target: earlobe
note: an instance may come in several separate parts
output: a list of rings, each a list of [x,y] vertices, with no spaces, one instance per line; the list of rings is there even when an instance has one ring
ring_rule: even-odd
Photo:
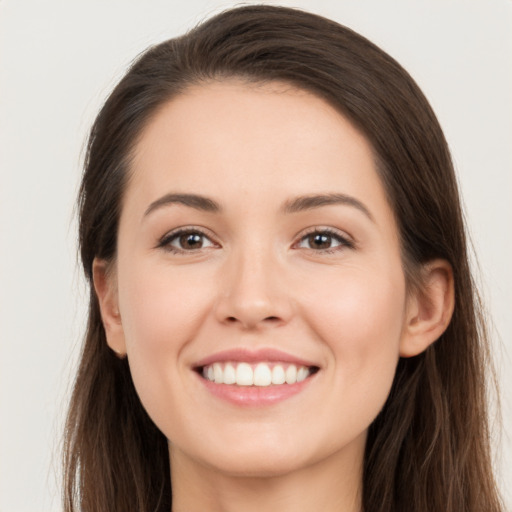
[[[98,300],[103,324],[108,346],[120,357],[126,357],[126,352],[124,334],[118,302],[117,283],[116,276],[109,270],[107,261],[95,258],[93,262],[93,281],[95,290]]]
[[[453,272],[450,264],[445,260],[438,259],[427,263],[422,270],[422,277],[420,289],[414,291],[409,299],[404,328],[400,348],[400,357],[413,357],[424,351],[441,336],[448,326],[452,317],[454,306],[454,293]]]

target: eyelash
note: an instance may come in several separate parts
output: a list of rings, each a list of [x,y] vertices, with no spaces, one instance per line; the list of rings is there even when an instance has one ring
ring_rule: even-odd
[[[172,246],[171,243],[176,240],[178,240],[182,236],[191,236],[198,235],[203,241],[207,239],[212,246],[218,245],[210,239],[212,238],[200,229],[193,227],[189,227],[187,228],[180,228],[164,235],[159,241],[157,245],[158,248],[162,248],[174,254],[182,254],[195,252],[205,248],[191,249],[189,250]]]
[[[295,247],[304,241],[309,237],[318,235],[327,237],[339,243],[338,246],[323,249],[305,248],[316,253],[328,254],[332,254],[344,249],[354,249],[355,245],[353,241],[336,230],[329,228],[323,228],[315,227],[301,236],[298,242],[293,245]]]
[[[206,248],[202,246],[196,249],[186,249],[175,247],[171,244],[183,236],[196,236],[201,237],[202,241],[207,240],[210,247],[219,246],[207,234],[200,229],[192,227],[187,228],[181,228],[166,234],[158,241],[157,248],[161,248],[174,254],[181,254],[192,253]],[[292,248],[299,249],[300,244],[312,236],[324,236],[339,243],[338,246],[320,249],[315,249],[311,247],[305,249],[316,253],[331,254],[344,249],[353,249],[356,245],[350,240],[333,229],[327,228],[320,228],[316,227],[301,235],[297,242],[292,245]]]

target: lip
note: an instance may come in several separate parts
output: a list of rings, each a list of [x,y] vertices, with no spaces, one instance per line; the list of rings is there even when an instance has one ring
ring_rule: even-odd
[[[318,367],[319,365],[311,361],[305,360],[277,349],[268,348],[253,350],[242,348],[237,348],[218,352],[202,359],[193,365],[196,368],[203,367],[218,362],[245,362],[249,363],[266,362],[279,362],[293,364],[300,366],[314,366]]]
[[[306,388],[310,386],[317,376],[317,372],[307,378],[303,381],[298,383],[263,387],[248,387],[223,384],[216,384],[197,375],[197,377],[209,392],[216,397],[231,404],[241,407],[264,407],[280,403],[293,396],[301,392]]]
[[[318,376],[318,370],[302,381],[294,384],[272,385],[263,387],[255,386],[240,386],[214,383],[204,378],[198,370],[205,366],[219,362],[244,362],[251,363],[264,362],[287,363],[302,366],[314,367],[319,369],[319,365],[309,361],[276,349],[267,348],[258,350],[238,349],[233,349],[217,352],[198,361],[193,367],[198,378],[203,386],[215,397],[234,405],[241,407],[264,407],[279,403],[303,391],[311,385]]]

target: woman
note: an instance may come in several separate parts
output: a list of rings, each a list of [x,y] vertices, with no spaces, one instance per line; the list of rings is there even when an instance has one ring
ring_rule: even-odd
[[[230,10],[207,21],[183,37],[165,42],[142,54],[112,93],[92,127],[80,197],[80,237],[82,262],[91,287],[88,331],[68,418],[66,454],[66,510],[179,511],[211,510],[476,511],[501,511],[491,468],[485,405],[486,336],[469,269],[457,187],[447,145],[434,114],[413,80],[396,62],[364,38],[331,21],[301,11],[267,6],[253,6]]]

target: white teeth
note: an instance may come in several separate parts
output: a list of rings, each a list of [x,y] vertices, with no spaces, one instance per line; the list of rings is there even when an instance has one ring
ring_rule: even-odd
[[[235,369],[232,364],[227,363],[224,369],[224,376],[223,383],[226,384],[235,384],[236,382],[236,373]]]
[[[285,383],[286,381],[285,372],[282,366],[280,365],[275,365],[272,371],[272,384],[276,385],[280,385]]]
[[[214,363],[213,367],[214,373],[214,379],[215,383],[222,384],[224,376],[223,375],[223,371],[221,365],[218,363]]]
[[[297,382],[301,382],[306,379],[309,373],[308,369],[304,367],[300,367],[297,372]]]
[[[217,384],[224,384],[242,386],[251,386],[264,387],[272,385],[293,384],[304,381],[310,374],[310,369],[305,366],[275,364],[272,368],[269,364],[262,362],[253,367],[248,363],[243,362],[239,363],[216,363],[203,367],[202,374],[204,378]]]
[[[290,365],[287,369],[285,375],[286,382],[287,384],[291,384],[296,383],[297,379],[297,369],[295,365]]]
[[[254,371],[254,386],[269,386],[272,382],[272,373],[268,365],[264,363],[259,363],[256,367]]]
[[[236,372],[236,384],[240,386],[253,386],[253,371],[250,365],[246,363],[241,363],[237,365]]]

